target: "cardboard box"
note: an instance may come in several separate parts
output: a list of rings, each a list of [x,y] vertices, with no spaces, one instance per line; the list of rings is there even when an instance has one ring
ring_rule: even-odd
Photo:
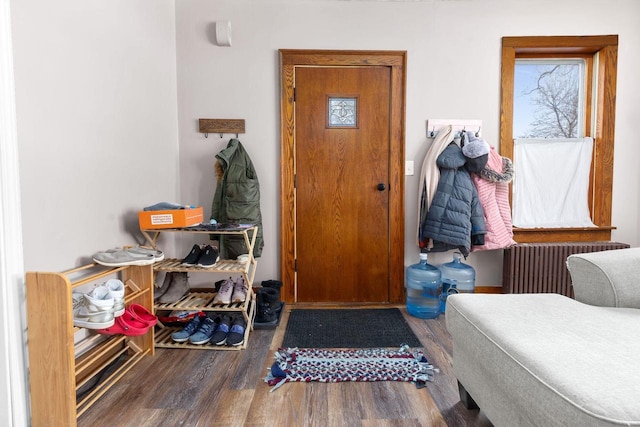
[[[178,228],[182,228],[192,226],[201,223],[203,219],[203,207],[200,206],[195,208],[174,210],[140,211],[139,214],[139,224],[141,229],[155,229]]]

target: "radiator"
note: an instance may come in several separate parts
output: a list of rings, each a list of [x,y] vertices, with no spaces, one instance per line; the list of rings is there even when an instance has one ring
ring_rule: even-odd
[[[558,293],[566,296],[573,297],[573,292],[570,275],[566,266],[566,260],[569,255],[579,253],[595,252],[608,250],[628,248],[629,244],[614,242],[574,242],[569,243],[538,243],[518,244],[504,250],[503,273],[503,293]]]

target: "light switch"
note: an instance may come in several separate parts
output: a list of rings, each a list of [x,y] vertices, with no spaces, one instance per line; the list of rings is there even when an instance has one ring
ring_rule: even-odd
[[[414,175],[414,161],[405,161],[405,175]]]

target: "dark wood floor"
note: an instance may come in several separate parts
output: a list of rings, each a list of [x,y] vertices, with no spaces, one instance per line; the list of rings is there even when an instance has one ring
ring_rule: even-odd
[[[324,384],[320,383],[287,383],[273,392],[262,380],[273,361],[273,354],[282,340],[291,307],[286,306],[281,325],[275,330],[255,330],[250,337],[248,349],[240,351],[219,351],[172,349],[157,349],[154,357],[148,357],[129,372],[78,420],[78,426],[202,426],[474,426],[483,427],[492,425],[481,412],[466,410],[459,401],[456,378],[452,374],[451,357],[452,349],[451,338],[445,327],[444,315],[432,320],[421,320],[408,315],[405,309],[401,308],[418,338],[423,343],[426,356],[440,371],[435,380],[422,389],[417,389],[412,383],[389,382]]]

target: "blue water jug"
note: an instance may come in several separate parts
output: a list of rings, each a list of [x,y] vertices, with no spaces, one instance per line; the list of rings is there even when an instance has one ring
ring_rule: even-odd
[[[416,317],[425,319],[438,317],[441,312],[440,299],[442,291],[441,273],[438,268],[427,263],[427,253],[420,253],[420,262],[409,266],[406,270],[406,280],[407,310],[410,314]]]
[[[473,293],[475,289],[475,272],[474,268],[461,262],[461,253],[454,253],[453,257],[453,261],[443,264],[439,267],[441,272],[441,279],[445,286],[450,286],[454,284],[458,292],[463,293]]]

